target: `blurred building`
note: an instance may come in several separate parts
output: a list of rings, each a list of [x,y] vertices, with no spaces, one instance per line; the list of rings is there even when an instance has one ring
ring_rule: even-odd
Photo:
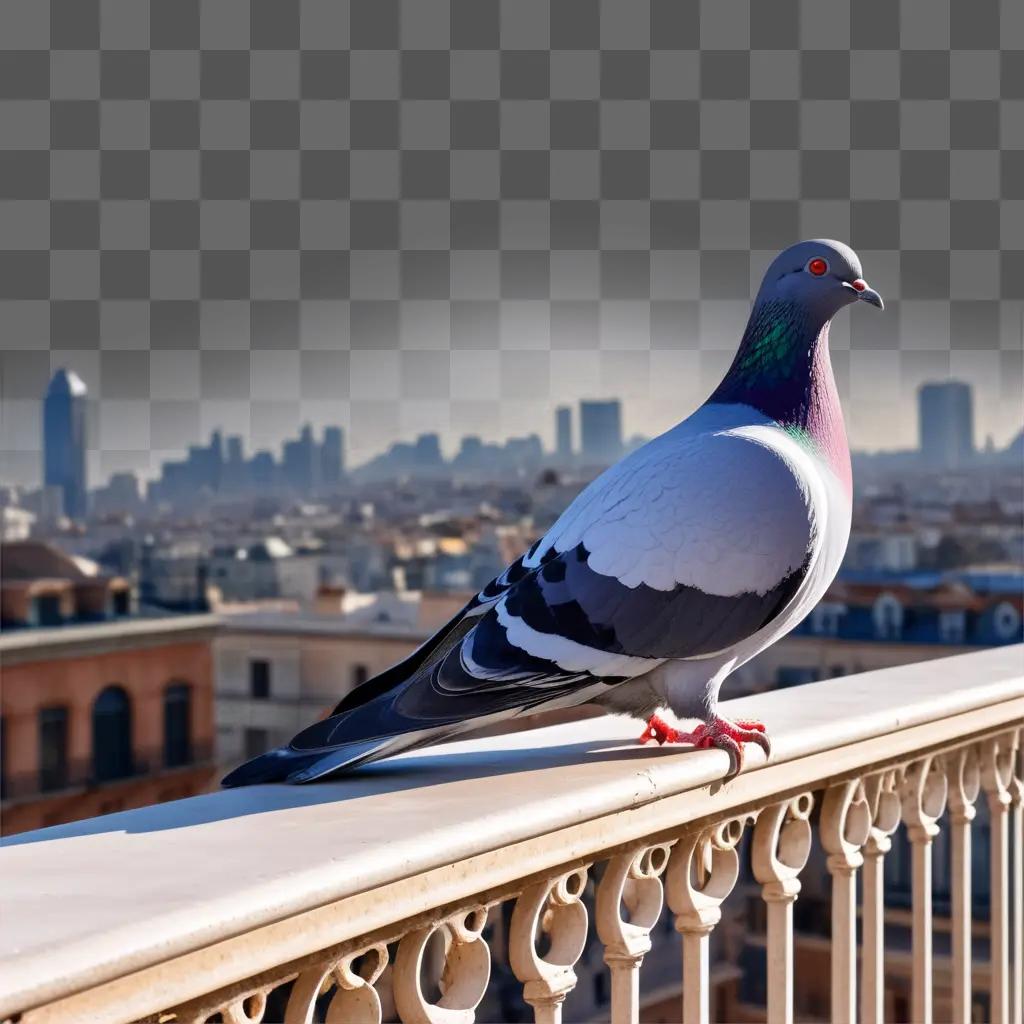
[[[139,598],[144,605],[180,612],[208,611],[208,568],[205,547],[199,540],[186,539],[157,543],[153,537],[146,537],[141,545],[139,556]]]
[[[856,527],[852,530],[843,564],[845,569],[893,572],[906,572],[914,570],[918,563],[918,530],[908,526],[891,526],[886,529]]]
[[[322,486],[329,489],[337,486],[342,480],[344,473],[344,436],[342,428],[331,426],[324,429],[323,442],[321,448],[321,457],[320,478]]]
[[[0,509],[0,540],[5,542],[25,540],[29,537],[37,518],[31,511],[14,505],[2,505]]]
[[[956,381],[924,384],[919,391],[919,440],[922,457],[926,464],[934,468],[957,469],[968,465],[975,452],[971,387],[965,383]]]
[[[95,517],[125,515],[137,515],[142,509],[144,504],[139,479],[133,472],[117,472],[111,475],[107,484],[94,490],[92,497],[92,512]]]
[[[87,390],[81,378],[73,372],[62,368],[54,374],[49,384],[43,403],[43,477],[45,486],[55,488],[61,495],[64,515],[73,520],[83,520],[87,513],[86,468],[87,433],[86,428],[86,410]]]
[[[572,431],[572,412],[570,407],[565,406],[557,408],[555,412],[556,425],[556,436],[555,453],[558,459],[564,463],[570,461],[573,454]]]
[[[299,439],[284,442],[282,471],[285,485],[297,494],[308,494],[319,484],[320,464],[317,446],[310,426],[306,425],[302,428]]]
[[[580,449],[584,462],[594,464],[611,463],[620,457],[623,445],[622,438],[621,403],[617,400],[609,401],[580,401]]]
[[[5,630],[108,620],[130,615],[134,609],[134,596],[129,582],[124,578],[101,573],[96,563],[84,558],[68,555],[53,546],[37,541],[24,540],[2,544],[0,548],[2,575],[0,579],[0,622]]]
[[[2,833],[9,834],[201,793],[214,781],[212,754],[213,718],[211,642],[216,621],[211,616],[143,619],[21,630],[0,635],[0,655],[3,661],[3,687],[0,697]]]
[[[219,591],[220,597],[227,601],[245,601],[275,599],[288,599],[308,604],[316,594],[319,578],[319,565],[316,556],[299,553],[279,537],[270,536],[250,545],[221,545],[213,548],[208,559],[208,583]]]

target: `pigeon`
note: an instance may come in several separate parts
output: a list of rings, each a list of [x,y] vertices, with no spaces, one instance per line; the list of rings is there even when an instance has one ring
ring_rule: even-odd
[[[288,744],[246,762],[223,778],[225,787],[271,782],[305,783],[517,716],[588,703],[647,722],[640,739],[727,750],[731,776],[742,768],[744,743],[755,743],[771,756],[766,727],[759,721],[729,721],[718,713],[719,690],[728,675],[795,627],[822,597],[840,567],[849,537],[852,500],[851,460],[828,347],[829,322],[844,307],[860,301],[883,309],[882,297],[865,282],[857,253],[841,242],[817,238],[787,247],[768,267],[730,369],[709,398],[691,416],[614,464],[584,488],[543,536],[409,657],[349,692],[327,717],[302,730]],[[669,725],[660,715],[667,709],[679,720],[699,720],[689,733]]]

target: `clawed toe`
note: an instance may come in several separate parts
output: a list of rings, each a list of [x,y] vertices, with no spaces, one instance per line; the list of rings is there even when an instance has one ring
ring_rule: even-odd
[[[771,756],[771,742],[765,731],[764,724],[756,721],[744,720],[733,722],[715,717],[710,722],[699,725],[693,734],[698,747],[704,749],[715,747],[725,750],[730,756],[731,764],[728,778],[739,774],[744,764],[744,743],[754,743],[764,751],[766,759]]]
[[[733,724],[741,729],[764,733],[767,727],[761,722],[757,720],[738,719]]]
[[[654,715],[648,720],[646,728],[638,739],[639,744],[645,744],[651,740],[655,740],[660,746],[667,742],[674,743],[688,739],[688,735],[682,733],[666,723],[658,716]]]

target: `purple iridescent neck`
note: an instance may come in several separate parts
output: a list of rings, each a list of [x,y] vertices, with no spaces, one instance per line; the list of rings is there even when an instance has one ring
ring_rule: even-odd
[[[752,406],[797,436],[804,438],[818,450],[849,491],[851,487],[850,462],[845,429],[828,348],[829,319],[819,322],[796,304],[773,299],[756,302],[732,366],[708,401],[714,403],[740,403]]]

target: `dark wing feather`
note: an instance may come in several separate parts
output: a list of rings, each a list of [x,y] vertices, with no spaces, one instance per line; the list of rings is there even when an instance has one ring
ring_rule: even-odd
[[[540,569],[524,578],[506,597],[507,612],[523,622],[535,632],[557,636],[598,651],[650,659],[679,659],[703,656],[726,648],[751,635],[772,621],[792,599],[806,576],[810,562],[809,553],[804,563],[763,594],[750,591],[728,596],[706,594],[697,587],[679,584],[667,591],[642,584],[631,587],[589,568],[587,549],[582,544],[545,562]]]
[[[511,564],[429,639],[406,658],[356,687],[343,697],[332,711],[332,716],[362,705],[407,681],[431,659],[435,659],[460,641],[474,626],[481,609],[492,605],[512,586],[530,571],[523,568],[524,555]]]
[[[420,665],[413,675],[361,703],[316,723],[299,733],[288,746],[295,751],[308,751],[373,738],[440,729],[492,715],[518,713],[598,681],[584,673],[567,671],[549,660],[532,656],[511,644],[493,608],[482,615],[459,641],[450,636]]]

